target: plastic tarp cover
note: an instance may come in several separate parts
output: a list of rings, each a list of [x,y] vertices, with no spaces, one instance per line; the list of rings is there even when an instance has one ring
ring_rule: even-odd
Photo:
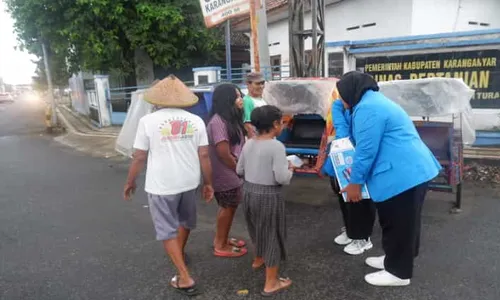
[[[285,115],[308,114],[316,114],[320,115],[324,118],[326,118],[331,105],[330,98],[336,86],[336,82],[328,80],[286,80],[284,81],[275,81],[267,82],[264,91],[263,98],[268,104],[276,106],[282,110]]]
[[[470,89],[461,79],[449,78],[425,78],[427,79],[409,80],[400,80],[384,82],[379,82],[380,91],[387,97],[400,105],[410,116],[417,117],[444,117],[454,115],[454,128],[462,131],[462,139],[465,144],[473,144],[475,140],[475,131],[470,101],[474,94],[474,90]]]
[[[125,156],[131,157],[133,153],[133,145],[138,127],[139,121],[142,117],[152,112],[154,106],[143,100],[145,90],[139,90],[132,93],[131,102],[130,106],[121,130],[118,136],[116,141],[115,150]]]

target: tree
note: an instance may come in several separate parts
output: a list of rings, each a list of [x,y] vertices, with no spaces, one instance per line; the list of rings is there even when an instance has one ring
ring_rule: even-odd
[[[107,72],[116,68],[127,74],[133,74],[135,69],[134,60],[134,51],[138,48],[145,50],[156,64],[171,67],[180,67],[195,63],[202,63],[212,60],[221,54],[217,52],[223,40],[221,30],[209,30],[204,27],[198,0],[78,0],[70,1],[48,0],[7,0],[7,6],[15,21],[15,27],[21,46],[38,55],[40,41],[46,41],[57,58],[58,63],[67,62],[70,71],[83,70]],[[129,81],[127,85],[134,83]]]

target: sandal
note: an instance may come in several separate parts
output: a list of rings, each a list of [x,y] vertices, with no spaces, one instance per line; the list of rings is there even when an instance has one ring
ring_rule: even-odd
[[[190,287],[180,287],[179,284],[179,277],[180,276],[176,275],[171,279],[171,287],[177,291],[177,292],[186,296],[195,296],[200,294],[201,292],[197,289],[196,284],[194,284]]]
[[[229,238],[227,244],[234,247],[242,248],[246,246],[246,242],[244,240],[240,240],[235,238]],[[215,247],[215,241],[214,244],[213,243],[212,247]]]
[[[245,248],[243,248],[233,247],[231,251],[230,252],[222,251],[221,251],[214,249],[214,255],[218,257],[233,258],[244,256],[249,251]]]
[[[235,238],[229,238],[228,240],[228,244],[234,247],[242,248],[246,246],[246,242],[243,240],[239,240]]]
[[[279,288],[271,292],[265,292],[264,289],[261,293],[262,296],[265,297],[271,297],[287,289],[291,286],[292,282],[289,278],[279,278]]]

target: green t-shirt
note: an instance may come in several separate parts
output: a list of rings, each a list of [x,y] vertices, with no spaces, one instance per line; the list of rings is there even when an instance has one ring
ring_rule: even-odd
[[[244,95],[246,96],[243,99],[243,106],[244,120],[242,120],[246,123],[251,121],[251,114],[254,108],[266,105],[267,103],[261,98],[255,98],[248,95]]]

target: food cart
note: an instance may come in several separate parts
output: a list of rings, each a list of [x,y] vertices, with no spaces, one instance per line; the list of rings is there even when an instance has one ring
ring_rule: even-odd
[[[472,125],[470,101],[474,91],[467,87],[462,80],[445,78],[429,78],[431,79],[393,81],[380,83],[380,91],[392,100],[401,105],[413,119],[417,130],[423,140],[439,161],[443,167],[442,172],[430,185],[430,190],[455,193],[455,204],[452,212],[458,212],[461,207],[461,195],[463,172],[463,144],[473,144],[475,137],[475,131]],[[268,103],[276,106],[283,110],[285,115],[285,129],[279,139],[285,144],[288,154],[298,155],[305,162],[303,167],[296,170],[297,175],[322,176],[321,168],[327,156],[326,152],[328,143],[333,139],[335,133],[331,118],[330,110],[332,102],[338,98],[335,88],[336,79],[327,80],[313,79],[293,79],[267,83],[264,98]]]
[[[389,98],[402,106],[405,110],[414,120],[414,124],[422,139],[433,153],[443,167],[441,173],[430,185],[431,190],[444,192],[455,193],[455,202],[452,212],[459,212],[461,208],[462,186],[464,165],[463,154],[464,145],[472,145],[475,140],[475,130],[472,119],[472,109],[470,103],[475,91],[471,89],[460,79],[448,78],[429,78],[427,79],[391,81],[379,83],[380,91]]]
[[[330,109],[334,99],[338,99],[336,92],[336,85],[337,79],[333,78],[299,78],[280,81],[267,82],[263,97],[268,104],[277,106],[284,112],[284,128],[282,134],[278,138],[286,147],[287,155],[295,155],[302,159],[304,163],[301,167],[295,170],[295,174],[307,176],[322,176],[321,169],[327,157],[326,149],[329,142],[333,139],[334,135],[333,123],[331,119]]]

